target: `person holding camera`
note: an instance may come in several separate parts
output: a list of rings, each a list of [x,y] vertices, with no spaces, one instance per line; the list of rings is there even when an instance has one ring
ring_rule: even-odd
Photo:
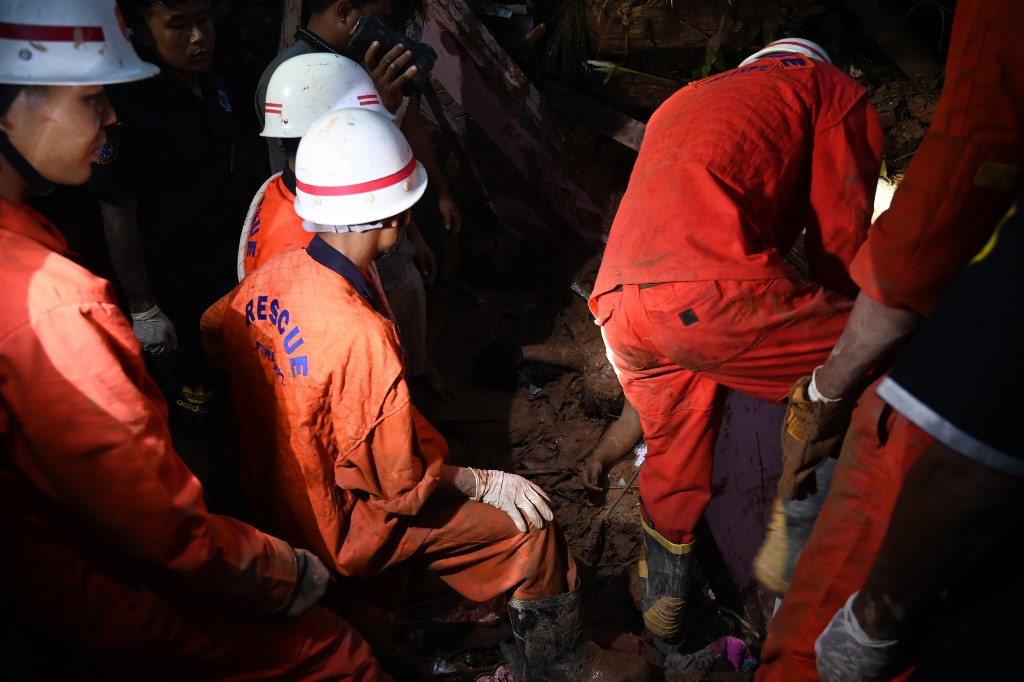
[[[257,86],[255,105],[261,125],[265,124],[266,93],[271,78],[281,64],[294,56],[318,52],[337,53],[363,64],[372,77],[383,104],[396,117],[396,121],[417,157],[425,167],[435,203],[420,202],[414,209],[414,218],[406,227],[408,239],[400,239],[394,248],[378,258],[377,263],[383,287],[398,321],[409,379],[423,379],[439,396],[447,393],[429,356],[427,299],[426,289],[437,289],[443,258],[439,223],[455,235],[461,230],[462,218],[434,152],[432,140],[420,112],[420,89],[429,86],[429,72],[436,55],[429,46],[407,38],[389,27],[403,24],[417,12],[412,5],[399,6],[390,0],[305,0],[302,13],[309,19],[296,33],[296,40],[267,66]],[[268,138],[271,172],[281,172],[287,164],[287,152],[281,139]],[[436,331],[437,325],[428,326]]]

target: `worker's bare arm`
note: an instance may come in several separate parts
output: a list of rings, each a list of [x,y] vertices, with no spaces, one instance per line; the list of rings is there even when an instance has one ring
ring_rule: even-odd
[[[867,385],[870,372],[881,365],[912,333],[921,322],[920,316],[911,311],[886,306],[875,301],[862,291],[857,297],[849,319],[831,354],[815,377],[816,390],[825,397],[835,399],[854,396]]]

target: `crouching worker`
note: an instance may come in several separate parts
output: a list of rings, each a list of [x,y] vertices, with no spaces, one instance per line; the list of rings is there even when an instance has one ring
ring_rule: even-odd
[[[135,56],[113,4],[61,0],[0,4],[0,291],[0,497],[0,600],[44,640],[47,653],[66,647],[74,650],[75,671],[40,670],[35,660],[33,672],[43,678],[78,678],[86,668],[98,679],[381,679],[384,675],[364,640],[333,612],[312,606],[325,591],[330,574],[317,557],[233,519],[208,513],[201,486],[175,452],[166,426],[167,406],[145,370],[138,341],[113,298],[111,285],[70,261],[62,234],[24,203],[32,191],[45,191],[54,184],[84,184],[115,116],[102,85],[148,78],[158,70]]]
[[[261,522],[287,538],[304,542],[342,576],[364,579],[405,564],[433,571],[464,597],[478,602],[510,594],[509,610],[523,654],[523,676],[528,680],[576,680],[603,666],[624,669],[623,656],[595,649],[582,636],[575,566],[542,490],[512,474],[446,465],[447,444],[411,405],[395,326],[382,312],[382,302],[366,277],[374,257],[393,246],[412,206],[426,189],[426,175],[398,128],[379,113],[346,108],[320,117],[305,133],[297,151],[295,211],[314,235],[306,249],[279,254],[253,272],[204,315],[203,328],[208,352],[215,363],[225,365],[232,385],[243,439],[243,480]],[[645,679],[645,664],[637,657],[624,657],[638,672],[627,679]]]

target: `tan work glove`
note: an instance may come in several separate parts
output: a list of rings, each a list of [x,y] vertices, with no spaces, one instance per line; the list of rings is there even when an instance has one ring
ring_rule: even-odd
[[[546,522],[553,518],[548,497],[539,487],[520,476],[496,470],[483,470],[470,468],[476,481],[476,492],[470,499],[491,505],[507,513],[521,532],[528,532],[527,522],[523,520],[523,514],[535,528],[543,528]]]
[[[778,498],[785,500],[804,499],[809,492],[813,492],[814,479],[812,473],[830,457],[837,457],[850,422],[852,407],[850,400],[831,400],[823,397],[812,388],[813,375],[801,378],[792,388],[782,430],[783,460],[782,473],[778,485]]]

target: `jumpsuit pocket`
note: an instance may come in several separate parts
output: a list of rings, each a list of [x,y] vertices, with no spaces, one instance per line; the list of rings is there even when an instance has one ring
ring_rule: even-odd
[[[648,322],[646,335],[649,342],[675,364],[694,372],[710,370],[733,361],[749,352],[765,339],[763,326],[744,301],[750,301],[748,283],[707,281],[688,283],[671,283],[640,291]]]

